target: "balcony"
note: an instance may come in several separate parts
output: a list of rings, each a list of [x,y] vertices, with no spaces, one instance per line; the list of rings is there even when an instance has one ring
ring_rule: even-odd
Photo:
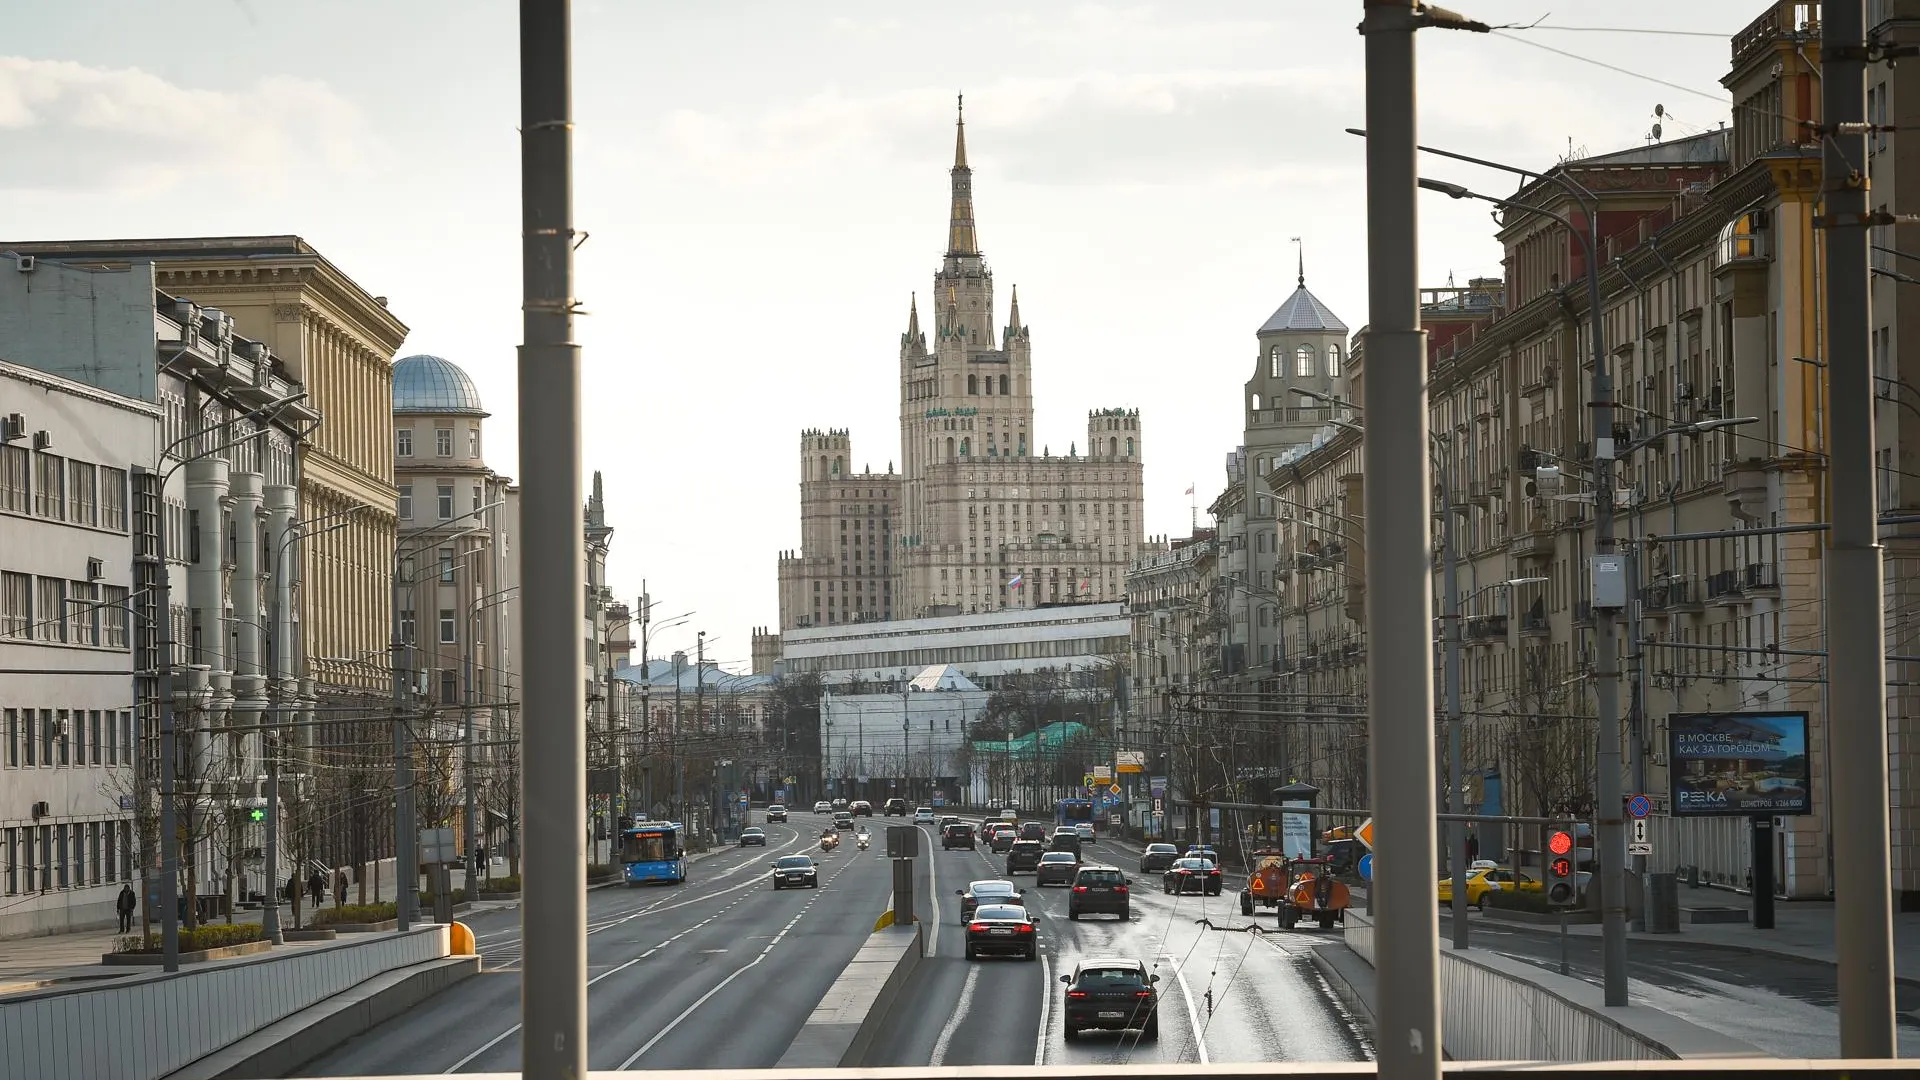
[[[1505,637],[1508,632],[1508,616],[1503,614],[1469,617],[1466,622],[1466,639],[1473,642],[1488,642]]]
[[[1665,618],[1671,613],[1671,584],[1666,584],[1643,587],[1640,591],[1641,617],[1646,618]]]
[[[1579,601],[1574,604],[1572,618],[1573,624],[1577,627],[1591,627],[1593,623],[1593,614],[1591,601]]]
[[[1771,563],[1750,563],[1745,566],[1743,576],[1744,593],[1749,596],[1757,595],[1778,596],[1780,590],[1776,566]]]
[[[1731,569],[1717,572],[1707,578],[1707,599],[1714,604],[1729,605],[1746,602],[1747,598],[1745,594],[1746,582],[1744,571]]]
[[[1534,527],[1514,533],[1508,542],[1508,552],[1511,557],[1518,559],[1551,559],[1555,553],[1556,544],[1553,529],[1537,523]]]
[[[1529,611],[1522,615],[1520,627],[1522,635],[1530,637],[1551,637],[1551,629],[1548,614],[1544,611]]]
[[[1697,613],[1704,610],[1700,590],[1694,588],[1694,581],[1690,578],[1673,578],[1666,583],[1667,595],[1667,607],[1669,611]]]

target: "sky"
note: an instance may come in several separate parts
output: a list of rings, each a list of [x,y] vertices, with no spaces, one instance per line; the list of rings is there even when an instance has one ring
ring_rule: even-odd
[[[980,242],[995,272],[1000,324],[1014,284],[1033,337],[1037,440],[1059,452],[1083,435],[1088,408],[1141,408],[1148,533],[1185,535],[1194,484],[1205,507],[1241,434],[1240,387],[1256,369],[1255,329],[1292,290],[1300,253],[1310,288],[1354,330],[1365,324],[1364,156],[1363,54],[1359,0],[979,1],[969,3],[575,0],[577,283],[584,362],[584,468],[605,474],[614,591],[632,604],[645,582],[660,615],[698,613],[653,641],[656,656],[708,633],[709,655],[744,670],[753,627],[777,625],[776,555],[798,545],[799,431],[850,427],[855,461],[882,470],[899,458],[897,356],[911,292],[926,292],[944,246],[955,95],[964,92]],[[488,407],[488,464],[515,475],[515,349],[520,341],[517,10],[506,0],[169,0],[84,0],[66,5],[0,0],[8,29],[0,54],[0,235],[20,240],[295,233],[314,244],[412,328],[403,352],[447,356],[475,377]],[[1449,0],[1448,7],[1495,25],[1541,25],[1484,35],[1426,30],[1418,36],[1421,142],[1538,170],[1567,155],[1642,146],[1659,120],[1668,139],[1718,127],[1731,111],[1720,88],[1732,36],[1767,9],[1763,2]],[[1432,287],[1500,271],[1487,207],[1432,194],[1421,203],[1420,277]],[[1506,195],[1510,175],[1432,158],[1423,174]]]

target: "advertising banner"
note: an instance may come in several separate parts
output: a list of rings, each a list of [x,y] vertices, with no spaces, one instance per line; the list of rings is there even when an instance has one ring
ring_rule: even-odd
[[[1811,774],[1807,749],[1808,713],[1753,712],[1672,714],[1669,719],[1671,807],[1675,816],[1805,815],[1811,811]]]

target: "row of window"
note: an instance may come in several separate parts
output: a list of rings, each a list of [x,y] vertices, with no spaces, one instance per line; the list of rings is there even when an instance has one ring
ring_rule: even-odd
[[[436,510],[438,519],[444,521],[455,517],[455,484],[451,482],[437,482],[436,487]],[[414,517],[414,485],[410,483],[398,484],[398,518],[411,521]],[[478,511],[484,506],[484,491],[482,483],[470,484],[471,505],[469,513]]]
[[[0,873],[0,891],[9,896],[55,890],[103,886],[134,879],[135,855],[131,820],[110,820],[10,827],[0,830],[0,858],[4,858],[4,871]]]
[[[1040,641],[1011,641],[992,644],[837,654],[819,657],[788,658],[789,667],[796,672],[924,667],[940,664],[969,664],[983,662],[1067,657],[1121,655],[1128,647],[1128,638],[1123,634],[1118,636]]]
[[[0,510],[123,533],[127,531],[127,471],[12,445],[0,446]]]
[[[130,710],[6,708],[0,712],[0,760],[7,769],[22,768],[105,766],[131,766],[135,750],[134,713]]]
[[[454,644],[457,640],[457,614],[455,609],[438,609],[438,641],[443,644]],[[414,611],[403,609],[400,615],[400,629],[402,642],[409,645],[417,644],[417,619]]]
[[[1295,378],[1313,378],[1321,372],[1319,353],[1312,345],[1302,343],[1293,350],[1293,373]],[[1325,354],[1324,374],[1330,378],[1342,377],[1342,352],[1340,344],[1330,344]],[[1270,349],[1270,378],[1284,378],[1288,375],[1283,346],[1275,345]]]
[[[456,432],[451,428],[436,428],[434,432],[436,457],[453,457]],[[415,456],[414,430],[410,428],[396,429],[396,457],[411,458]],[[476,424],[467,426],[468,456],[473,459],[480,459],[480,427]]]
[[[76,581],[12,572],[0,573],[0,638],[47,643],[123,649],[128,648],[128,588],[91,581]]]

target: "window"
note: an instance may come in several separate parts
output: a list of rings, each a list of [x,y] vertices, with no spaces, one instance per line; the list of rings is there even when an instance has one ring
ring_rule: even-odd
[[[104,604],[99,610],[100,644],[112,648],[124,649],[128,647],[128,610],[129,590],[124,586],[106,585],[104,589]]]
[[[437,503],[438,515],[441,520],[450,520],[453,516],[454,489],[452,483],[442,483],[437,485]]]
[[[68,466],[68,520],[74,523],[91,526],[98,523],[97,473],[93,464],[69,459]]]
[[[1337,378],[1341,376],[1342,355],[1340,344],[1330,344],[1326,356],[1326,375],[1331,378]]]
[[[8,572],[0,576],[0,637],[27,639],[32,637],[33,581],[31,575]]]
[[[100,619],[99,588],[94,582],[70,582],[67,617],[68,627],[67,640],[73,644],[95,646],[100,643]]]
[[[130,710],[120,712],[122,753],[121,764],[132,764],[134,759],[136,744],[134,733],[134,713]],[[129,841],[129,851],[131,846]]]
[[[455,613],[453,609],[439,609],[439,641],[444,644],[450,644],[455,642]]]
[[[977,382],[978,376],[971,374],[967,376],[967,393],[975,396],[978,392]]]
[[[436,447],[437,455],[441,457],[451,457],[453,452],[453,431],[449,428],[437,428],[436,433]]]
[[[57,719],[48,728],[49,739],[47,749],[48,764],[52,763],[54,746],[58,745],[58,764],[63,767],[71,764],[72,733],[69,726],[70,720],[68,710],[62,709],[57,711]]]
[[[459,702],[459,689],[457,675],[453,670],[443,670],[441,674],[441,703],[451,705]]]
[[[31,468],[29,452],[25,447],[9,445],[0,446],[0,510],[24,514],[31,512],[32,506],[30,499],[31,490],[30,475]]]
[[[103,764],[102,719],[100,711],[91,709],[88,714],[89,732],[89,763],[96,766]],[[107,714],[107,734],[111,733],[113,717],[111,713]]]
[[[398,485],[399,496],[398,501],[398,517],[403,520],[411,520],[413,516],[413,487],[410,483]]]
[[[200,513],[197,508],[189,508],[187,530],[189,545],[188,562],[198,564],[201,556]]]
[[[65,611],[66,582],[59,578],[38,578],[37,601],[36,606],[40,614],[38,622],[35,627],[34,639],[44,641],[64,641],[66,628]]]
[[[1295,377],[1312,377],[1315,373],[1315,351],[1311,345],[1302,344],[1295,349]]]
[[[1003,374],[999,376],[999,393],[1006,396],[1010,391],[1010,379],[1008,375]]]
[[[21,736],[18,709],[7,707],[4,711],[4,728],[0,732],[0,737],[4,737],[4,765],[8,768],[18,768],[20,763],[19,745]]]
[[[482,485],[476,483],[471,486],[471,493],[472,511],[477,512],[481,510],[483,505],[483,490]]]
[[[396,430],[396,456],[410,459],[413,455],[413,431],[409,427]]]
[[[128,530],[127,509],[127,474],[125,470],[102,466],[98,468],[99,522],[100,527],[124,533]]]
[[[34,485],[34,513],[38,516],[56,519],[64,518],[64,461],[60,456],[43,453],[36,455]]]
[[[467,428],[469,457],[476,459],[481,458],[480,445],[480,430],[478,425],[472,425]]]
[[[454,549],[449,547],[439,549],[440,579],[441,583],[454,583]]]
[[[1282,347],[1278,345],[1273,345],[1270,351],[1270,376],[1274,378],[1285,378],[1285,370],[1284,355]]]
[[[416,643],[416,620],[415,613],[410,610],[402,610],[399,617],[401,640],[403,644],[411,645]]]

